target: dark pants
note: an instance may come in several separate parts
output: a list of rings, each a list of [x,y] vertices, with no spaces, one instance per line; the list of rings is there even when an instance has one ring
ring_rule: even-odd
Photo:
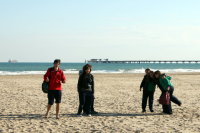
[[[170,97],[170,101],[171,101],[176,104],[180,106],[181,105],[181,101],[173,95],[174,89],[174,87],[172,86],[170,86],[170,91],[169,89]]]
[[[154,96],[154,91],[143,91],[142,104],[142,108],[144,112],[146,110],[147,100],[149,100],[149,109],[152,110],[153,110],[153,106]]]
[[[169,105],[162,105],[163,111],[163,113],[170,114],[174,113],[172,111],[171,101]]]
[[[79,114],[83,113],[81,112],[84,111],[84,113],[89,114],[91,114],[92,108],[92,104],[94,103],[93,100],[94,102],[93,98],[94,100],[92,92],[79,92],[79,105],[78,114]]]

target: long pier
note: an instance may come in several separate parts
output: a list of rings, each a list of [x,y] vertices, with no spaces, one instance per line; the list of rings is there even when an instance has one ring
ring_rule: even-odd
[[[151,63],[154,64],[158,63],[156,64],[167,63],[171,64],[174,63],[180,64],[189,63],[187,64],[196,63],[200,63],[200,60],[120,60],[122,61],[118,60],[114,60],[102,59],[90,59],[92,60],[87,60],[88,63],[123,63],[138,64],[142,64],[149,63],[147,64]]]

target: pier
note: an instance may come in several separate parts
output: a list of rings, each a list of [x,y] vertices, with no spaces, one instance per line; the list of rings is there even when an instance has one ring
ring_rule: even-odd
[[[154,64],[158,63],[156,64],[167,63],[171,64],[174,63],[181,64],[188,63],[186,64],[196,63],[200,63],[200,60],[120,60],[122,61],[118,60],[114,60],[102,59],[90,59],[92,60],[88,60],[85,62],[92,63],[120,63],[135,64],[144,64],[146,63],[151,64],[149,63]]]

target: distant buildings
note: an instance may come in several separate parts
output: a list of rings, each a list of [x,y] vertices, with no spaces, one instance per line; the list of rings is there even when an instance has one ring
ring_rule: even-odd
[[[108,59],[91,59],[86,62],[90,63],[106,63],[110,60]]]
[[[13,60],[9,59],[8,62],[9,63],[17,63],[18,61],[17,60]]]

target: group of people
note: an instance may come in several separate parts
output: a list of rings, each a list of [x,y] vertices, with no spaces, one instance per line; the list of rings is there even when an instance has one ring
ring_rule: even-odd
[[[92,66],[88,64],[86,64],[80,72],[79,77],[77,88],[79,96],[79,104],[78,111],[77,115],[80,116],[85,115],[90,116],[93,114],[97,114],[99,113],[94,110],[94,98],[95,100],[94,93],[94,78],[92,74],[91,75],[92,67]],[[48,82],[48,100],[47,111],[45,115],[45,118],[48,118],[48,115],[51,108],[55,101],[56,105],[56,119],[59,119],[60,103],[61,103],[62,95],[62,83],[66,83],[66,78],[63,72],[60,68],[61,60],[57,59],[55,61],[54,59],[53,67],[49,68],[44,76],[44,81],[47,82]]]
[[[149,69],[146,69],[145,72],[146,73],[144,77],[140,86],[140,92],[143,88],[142,107],[142,112],[146,112],[147,100],[149,100],[149,108],[151,112],[154,112],[153,108],[154,94],[157,85],[159,87],[162,93],[169,92],[170,96],[170,100],[175,103],[181,106],[181,102],[173,95],[174,88],[171,82],[171,77],[170,77],[165,74],[161,74],[161,72],[159,71],[154,72]],[[89,64],[87,64],[83,66],[83,68],[79,73],[79,77],[77,87],[77,89],[79,97],[79,105],[77,113],[78,116],[87,115],[85,116],[90,116],[93,114],[97,114],[99,113],[94,110],[94,77],[91,73],[93,67]],[[54,60],[53,67],[49,68],[44,76],[44,81],[49,83],[48,84],[48,100],[47,111],[45,115],[45,118],[47,118],[52,105],[56,102],[56,118],[59,119],[60,103],[61,103],[62,95],[62,83],[66,83],[66,78],[63,72],[60,68],[61,61],[59,59],[55,59],[57,60]],[[171,102],[169,103],[171,104],[163,105],[163,113],[170,114],[172,114]]]
[[[143,88],[142,105],[142,112],[146,112],[147,100],[149,103],[149,108],[151,112],[154,112],[153,107],[154,95],[156,87],[160,88],[161,92],[161,96],[165,93],[169,93],[169,104],[164,104],[162,105],[163,111],[163,113],[167,114],[171,114],[173,113],[172,110],[171,101],[179,106],[183,105],[182,104],[181,101],[173,95],[174,89],[174,87],[171,81],[172,78],[169,76],[165,74],[162,74],[159,70],[154,72],[147,68],[145,71],[146,74],[145,75],[141,83],[140,88],[140,90],[141,92]]]

